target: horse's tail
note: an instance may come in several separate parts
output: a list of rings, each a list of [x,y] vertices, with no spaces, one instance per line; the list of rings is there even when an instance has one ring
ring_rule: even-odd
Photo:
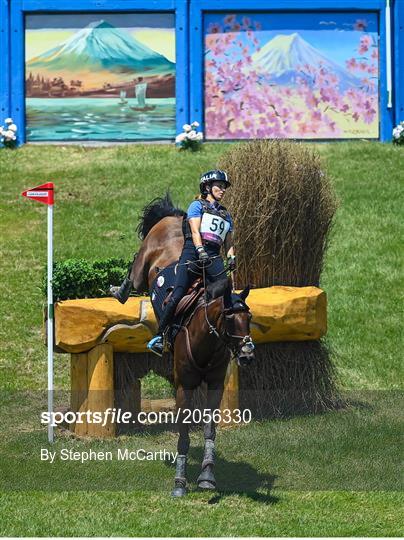
[[[164,197],[159,197],[154,199],[143,208],[139,223],[136,229],[136,231],[140,239],[144,239],[155,224],[165,217],[172,216],[183,216],[187,214],[182,209],[175,207],[171,199],[169,192],[167,191]]]

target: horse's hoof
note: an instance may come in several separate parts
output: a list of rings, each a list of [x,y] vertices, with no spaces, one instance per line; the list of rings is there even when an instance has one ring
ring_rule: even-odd
[[[197,482],[198,488],[205,490],[215,490],[216,488],[216,481],[214,476],[213,471],[211,466],[209,466],[202,470],[198,478],[197,477]]]
[[[177,497],[175,498],[185,496],[187,492],[186,488],[182,487],[174,487],[174,488],[171,493],[171,497]]]
[[[198,483],[198,488],[202,490],[215,490],[216,488],[216,484],[217,483],[206,480],[204,480]]]

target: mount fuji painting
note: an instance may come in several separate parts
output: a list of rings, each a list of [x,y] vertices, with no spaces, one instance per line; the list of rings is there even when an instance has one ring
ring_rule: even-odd
[[[83,29],[76,32],[68,39],[59,45],[28,61],[27,68],[37,70],[42,68],[48,71],[58,72],[65,71],[82,71],[95,72],[101,70],[110,71],[114,73],[129,73],[133,75],[156,74],[174,74],[176,65],[160,54],[141,43],[128,33],[121,31],[102,19],[90,24]]]
[[[26,78],[27,140],[120,140],[173,138],[175,134],[175,42],[174,19],[171,14],[127,14],[97,14],[97,20],[90,14],[31,15],[27,17],[26,34]]]
[[[330,58],[328,58],[317,49],[312,46],[296,32],[288,35],[278,35],[272,39],[257,52],[252,55],[253,65],[259,71],[263,74],[268,76],[271,81],[279,85],[285,85],[292,86],[296,85],[299,78],[304,78],[310,85],[313,79],[302,71],[302,66],[321,66],[338,77],[340,90],[345,90],[351,87],[360,87],[360,79],[352,74],[345,68],[339,65]]]
[[[361,14],[361,19],[352,13],[250,13],[232,13],[225,15],[208,14],[205,20],[205,133],[209,139],[285,138],[308,139],[365,138],[378,138],[378,112],[379,90],[377,17],[371,13]]]

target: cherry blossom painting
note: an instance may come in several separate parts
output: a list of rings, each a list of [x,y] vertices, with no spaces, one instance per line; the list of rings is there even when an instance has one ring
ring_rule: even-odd
[[[204,82],[205,134],[208,139],[292,138],[303,139],[326,139],[379,138],[379,114],[378,19],[376,14],[332,13],[269,13],[215,14],[205,15],[205,78]]]

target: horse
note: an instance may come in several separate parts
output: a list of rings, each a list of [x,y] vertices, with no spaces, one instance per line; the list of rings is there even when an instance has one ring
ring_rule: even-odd
[[[213,471],[215,460],[214,456],[217,415],[213,414],[219,407],[222,399],[227,368],[232,354],[240,366],[247,367],[254,360],[254,345],[250,336],[250,327],[251,313],[245,301],[249,292],[248,286],[239,294],[232,293],[232,308],[224,313],[223,295],[226,287],[232,287],[228,277],[205,286],[203,299],[199,301],[175,337],[172,344],[172,352],[174,359],[174,382],[176,393],[176,406],[179,423],[178,454],[172,495],[179,498],[187,493],[186,465],[190,442],[189,432],[190,424],[187,420],[192,407],[192,398],[195,390],[203,381],[207,385],[207,402],[204,411],[204,436],[205,442],[201,473],[197,480],[198,488],[206,490],[216,489],[216,482]],[[155,199],[145,206],[137,231],[142,241],[139,252],[135,255],[128,277],[134,289],[139,292],[150,291],[153,283],[160,271],[179,259],[184,241],[182,223],[186,212],[174,207],[168,192],[165,197]]]

